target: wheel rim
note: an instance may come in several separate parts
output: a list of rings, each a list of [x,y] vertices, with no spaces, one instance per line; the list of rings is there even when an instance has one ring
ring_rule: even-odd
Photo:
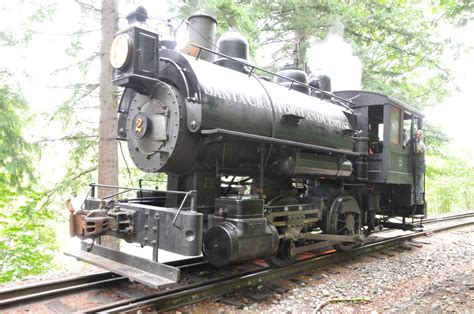
[[[356,235],[360,234],[361,228],[361,214],[360,209],[356,200],[351,196],[340,196],[334,200],[330,208],[328,223],[328,233],[332,234],[343,235]]]
[[[362,222],[361,221],[361,212],[357,202],[352,196],[338,196],[333,202],[330,209],[327,229],[328,233],[338,235],[354,236],[361,235]],[[351,249],[356,246],[354,242],[345,242],[334,245],[337,251],[346,251]]]

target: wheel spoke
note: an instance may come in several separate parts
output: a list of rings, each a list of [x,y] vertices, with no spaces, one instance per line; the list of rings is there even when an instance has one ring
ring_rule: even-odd
[[[330,215],[327,222],[329,226],[328,232],[332,234],[343,235],[351,237],[361,235],[362,217],[357,200],[353,196],[340,195],[333,203]],[[357,246],[357,243],[351,242],[346,242],[342,241],[334,245],[337,251],[345,251]]]

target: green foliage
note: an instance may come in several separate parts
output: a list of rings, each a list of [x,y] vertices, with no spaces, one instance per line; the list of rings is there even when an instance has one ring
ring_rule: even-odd
[[[101,16],[100,4],[93,1],[76,1],[71,8],[81,13],[77,31],[72,32],[68,38],[70,42],[65,52],[71,59],[70,65],[53,71],[52,74],[57,74],[68,71],[78,73],[76,83],[63,86],[71,92],[68,99],[53,112],[48,115],[47,119],[62,123],[62,129],[58,130],[64,149],[68,151],[67,163],[62,179],[55,183],[47,192],[47,199],[52,202],[57,201],[62,204],[62,195],[71,195],[75,197],[87,190],[90,183],[97,181],[98,147],[99,140],[98,133],[99,100],[98,95],[99,87],[97,74],[89,74],[95,71],[100,55],[98,51],[94,51],[97,47],[84,46],[93,40],[97,40],[94,33],[99,32]],[[45,145],[51,144],[45,141]]]
[[[434,5],[429,5],[420,0],[416,1],[395,0],[373,1],[353,1],[349,2],[337,0],[314,1],[302,0],[269,0],[236,2],[231,0],[201,0],[196,7],[190,5],[182,7],[180,12],[182,17],[188,17],[191,13],[204,12],[217,17],[219,34],[231,27],[238,28],[249,40],[253,55],[257,49],[266,49],[266,45],[273,48],[271,68],[280,68],[286,60],[291,59],[294,48],[294,38],[298,37],[300,41],[300,54],[305,55],[307,49],[315,39],[323,39],[338,22],[342,23],[345,39],[353,44],[356,53],[363,63],[362,84],[364,89],[385,93],[418,107],[437,105],[454,88],[451,84],[451,72],[440,65],[441,56],[450,41],[440,39],[433,30],[443,21],[463,21],[472,16],[472,1],[456,1],[446,0]],[[275,44],[280,47],[275,52]]]
[[[0,204],[2,207],[5,206],[0,213],[0,283],[6,282],[29,275],[41,274],[49,270],[50,263],[55,254],[56,246],[56,236],[51,224],[53,217],[53,213],[42,208],[39,204],[44,195],[32,191],[28,191],[21,196],[16,198],[15,202],[8,204]]]
[[[0,88],[0,152],[0,202],[7,197],[29,188],[34,180],[32,162],[32,158],[35,152],[35,148],[24,140],[22,133],[22,129],[26,122],[26,104],[23,98],[17,94],[12,92],[8,86],[2,85]]]
[[[448,156],[428,155],[428,161],[426,173],[427,199],[430,213],[445,213],[453,211],[466,210],[472,210],[474,207],[474,167],[466,160],[461,157],[455,156]]]
[[[90,183],[96,181],[96,174],[98,159],[98,138],[96,124],[81,119],[81,107],[85,102],[89,102],[92,94],[97,90],[99,84],[76,84],[70,88],[74,89],[69,99],[58,108],[53,114],[49,115],[49,120],[61,121],[65,135],[62,137],[64,145],[69,152],[67,164],[63,178],[58,182],[48,191],[47,196],[50,199],[54,199],[57,195],[68,194],[76,196],[87,188]]]
[[[440,9],[448,19],[450,19],[455,25],[460,26],[464,26],[470,21],[474,20],[474,2],[471,0],[440,0],[439,3],[439,7],[432,7],[435,12]]]
[[[420,1],[356,1],[349,4],[344,1],[333,0],[323,1],[289,0],[252,1],[253,10],[259,12],[258,16],[263,16],[261,32],[263,36],[262,45],[285,41],[293,41],[292,33],[296,32],[303,41],[301,47],[304,53],[311,40],[325,38],[332,26],[340,21],[344,27],[344,38],[351,42],[363,64],[362,84],[365,89],[386,93],[405,101],[417,107],[436,105],[452,87],[448,84],[451,78],[449,70],[440,67],[440,61],[444,48],[449,42],[436,38],[436,34],[433,30],[440,17],[427,12],[429,8]],[[273,59],[279,62],[290,57],[292,52],[292,45],[282,45],[283,50],[275,54]]]
[[[470,210],[474,209],[474,167],[472,160],[468,160],[465,156],[461,155],[457,152],[450,149],[449,140],[440,130],[432,126],[427,125],[425,128],[425,142],[427,146],[426,192],[426,196],[430,213],[445,213],[453,211],[466,210]]]
[[[37,151],[34,146],[26,142],[22,135],[22,130],[27,121],[25,112],[27,107],[21,96],[11,91],[8,86],[4,85],[0,87],[0,219],[0,282],[4,282],[31,274],[38,274],[48,269],[48,263],[52,259],[56,241],[54,232],[47,223],[53,217],[51,213],[40,206],[40,202],[43,197],[42,193],[35,192],[33,187],[36,182],[33,164]]]

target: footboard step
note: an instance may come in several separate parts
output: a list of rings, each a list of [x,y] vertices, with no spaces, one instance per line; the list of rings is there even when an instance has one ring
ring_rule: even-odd
[[[64,252],[64,254],[92,264],[128,278],[133,282],[138,282],[148,286],[154,288],[175,283],[179,280],[180,272],[179,268],[159,263],[143,258],[122,252],[114,250],[98,245],[94,245],[93,249],[89,252],[82,250]]]

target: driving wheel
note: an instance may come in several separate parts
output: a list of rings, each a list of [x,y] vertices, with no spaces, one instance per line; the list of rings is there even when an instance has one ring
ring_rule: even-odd
[[[334,200],[330,208],[327,223],[327,232],[335,235],[356,236],[360,236],[362,227],[361,218],[361,211],[357,202],[352,196],[343,196],[341,195]],[[356,242],[342,242],[334,245],[334,247],[337,251],[347,251],[357,246]]]

